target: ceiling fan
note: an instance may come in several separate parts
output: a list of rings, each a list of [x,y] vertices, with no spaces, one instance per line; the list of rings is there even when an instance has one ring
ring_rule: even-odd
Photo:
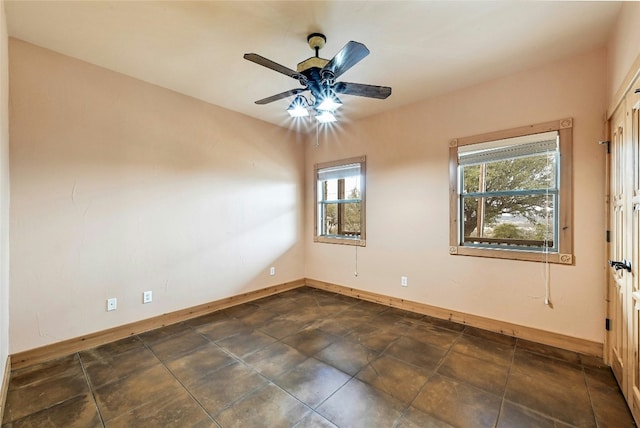
[[[335,120],[331,112],[342,104],[336,94],[345,94],[371,98],[386,99],[392,92],[390,87],[336,81],[339,77],[369,54],[369,50],[364,44],[353,41],[348,42],[330,61],[319,57],[319,50],[326,44],[326,37],[319,33],[312,33],[306,38],[311,49],[315,50],[315,55],[299,63],[296,71],[254,53],[245,54],[243,58],[298,80],[303,87],[292,89],[254,102],[261,105],[292,96],[296,96],[288,111],[293,116],[307,116],[309,107],[316,111],[318,120],[322,121],[321,116],[325,117],[329,122]],[[299,95],[308,90],[311,95],[311,100]],[[330,120],[327,113],[334,119]],[[295,110],[299,114],[293,114]]]

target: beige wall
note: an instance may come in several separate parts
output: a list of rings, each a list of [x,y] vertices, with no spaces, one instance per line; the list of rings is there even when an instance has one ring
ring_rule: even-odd
[[[0,386],[2,382],[2,375],[5,369],[6,360],[9,352],[9,223],[9,125],[8,102],[8,40],[4,4],[4,0],[0,2]]]
[[[616,25],[612,32],[608,45],[608,93],[610,102],[618,101],[613,99],[616,93],[622,85],[632,83],[624,80],[631,73],[635,73],[640,65],[640,27],[638,24],[640,21],[640,2],[633,1],[623,3]]]
[[[11,82],[11,240],[10,347],[12,353],[299,278],[303,277],[302,214],[304,147],[286,130],[11,38],[9,46]],[[105,300],[111,297],[119,298],[117,312],[105,312]],[[142,305],[142,291],[153,290],[154,303]],[[276,266],[276,276],[269,276],[269,266]]]
[[[277,127],[12,39],[10,43],[11,103],[11,323],[10,349],[13,353],[304,276],[595,341],[603,341],[604,293],[603,209],[604,155],[596,142],[605,137],[602,118],[613,83],[639,52],[634,44],[610,45],[608,81],[604,49],[402,108],[321,134],[318,149]],[[455,138],[569,116],[574,117],[575,266],[551,265],[552,310],[544,305],[544,265],[536,263],[448,256],[448,140]],[[366,249],[313,243],[312,163],[360,155],[368,155],[368,232]],[[106,313],[105,298],[118,297],[118,311]],[[141,292],[154,290],[154,303],[141,305]],[[6,165],[0,163],[0,180],[8,184]],[[401,274],[410,277],[407,289],[399,286]],[[635,4],[622,9],[636,15],[639,9]],[[277,276],[268,276],[268,266],[277,266]],[[6,188],[1,204],[8,207]]]
[[[319,148],[308,148],[306,154],[306,276],[342,285],[595,341],[603,342],[604,297],[604,212],[603,208],[604,152],[597,142],[603,138],[603,115],[605,108],[605,50],[600,50],[540,68],[514,75],[416,104],[342,127],[341,132],[322,134]],[[574,117],[574,194],[575,266],[552,265],[550,269],[552,309],[544,305],[544,264],[449,255],[448,160],[448,144],[450,139],[557,119]],[[355,156],[367,155],[367,247],[357,249],[358,277],[354,276],[357,250],[353,247],[312,242],[313,226],[313,163]],[[400,275],[408,276],[408,288],[400,287]]]

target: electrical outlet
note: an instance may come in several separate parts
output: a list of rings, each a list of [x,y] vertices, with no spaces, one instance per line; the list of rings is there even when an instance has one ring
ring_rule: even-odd
[[[408,278],[405,276],[401,276],[401,286],[406,287],[408,286]]]
[[[143,304],[150,303],[151,303],[153,298],[152,295],[152,291],[147,291],[143,292]]]
[[[113,311],[117,309],[117,299],[115,298],[110,298],[108,299],[107,300],[107,311]]]
[[[270,276],[275,276],[275,267],[271,267],[269,272]]]

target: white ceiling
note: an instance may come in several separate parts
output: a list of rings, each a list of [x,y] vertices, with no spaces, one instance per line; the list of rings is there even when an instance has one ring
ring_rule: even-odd
[[[285,99],[266,105],[255,105],[255,100],[298,87],[298,81],[243,59],[243,54],[253,52],[293,69],[297,63],[313,55],[305,39],[310,32],[323,32],[328,38],[320,56],[329,59],[351,40],[362,42],[371,50],[370,55],[343,75],[339,80],[393,87],[393,94],[386,101],[344,95],[341,120],[354,120],[424,99],[604,46],[620,9],[620,2],[527,2],[505,1],[492,2],[406,1],[211,1],[207,2],[113,1],[8,1],[5,5],[10,36],[266,121],[285,126],[293,124],[285,111],[290,101]]]

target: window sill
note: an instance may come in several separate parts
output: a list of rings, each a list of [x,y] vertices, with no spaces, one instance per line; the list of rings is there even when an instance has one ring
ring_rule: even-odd
[[[352,238],[345,237],[345,238],[330,237],[324,236],[318,236],[314,237],[314,242],[347,245],[354,246],[359,246],[366,247],[366,240],[362,239]]]
[[[547,253],[522,250],[504,249],[499,249],[477,248],[461,246],[450,246],[448,252],[452,255],[457,255],[483,257],[503,259],[527,261],[540,262],[546,262],[567,265],[573,265],[573,254]]]

